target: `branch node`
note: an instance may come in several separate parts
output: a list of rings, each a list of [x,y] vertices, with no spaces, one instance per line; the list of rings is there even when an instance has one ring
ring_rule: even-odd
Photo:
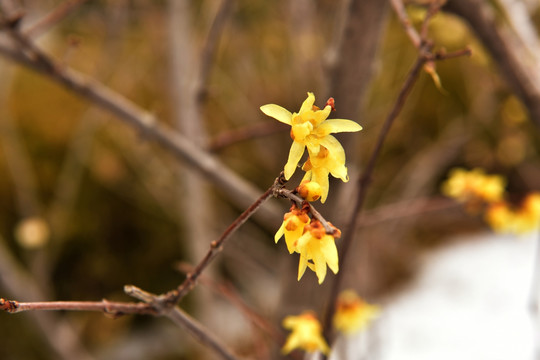
[[[0,310],[3,310],[7,312],[12,313],[16,312],[19,306],[18,302],[17,301],[7,300],[3,298],[0,298]]]

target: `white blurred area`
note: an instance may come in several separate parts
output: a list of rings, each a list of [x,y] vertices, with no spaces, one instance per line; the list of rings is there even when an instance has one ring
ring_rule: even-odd
[[[540,335],[538,317],[534,322],[529,307],[537,242],[537,233],[518,237],[487,233],[464,239],[426,255],[419,276],[408,288],[384,305],[382,316],[368,333],[347,339],[339,339],[332,360],[372,359],[385,360],[531,360],[540,358],[535,352]]]

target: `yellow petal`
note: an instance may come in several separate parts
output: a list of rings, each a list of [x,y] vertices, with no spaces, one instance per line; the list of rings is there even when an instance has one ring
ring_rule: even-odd
[[[341,165],[340,166],[336,166],[331,169],[331,172],[332,176],[333,176],[340,179],[344,182],[348,182],[349,181],[348,172],[347,168],[345,166]]]
[[[292,113],[289,112],[289,111],[282,107],[278,105],[272,104],[268,104],[260,107],[261,111],[268,116],[272,117],[281,122],[286,124],[291,125]]]
[[[345,119],[328,119],[318,126],[316,133],[319,136],[325,136],[331,133],[350,132],[356,132],[362,130],[362,127],[357,123],[353,121]]]
[[[336,274],[339,270],[338,261],[338,254],[334,238],[330,235],[326,235],[321,241],[321,250],[324,254],[329,268]]]
[[[320,145],[325,146],[323,147],[327,148],[333,158],[340,163],[345,164],[345,152],[342,146],[338,140],[334,137],[331,134],[320,139]]]
[[[326,120],[330,114],[331,110],[331,106],[326,106],[323,110],[319,110],[314,112],[312,116],[313,121],[315,126],[318,126]]]
[[[274,237],[275,242],[277,243],[282,236],[284,235],[285,223],[284,221],[276,233]]]
[[[299,111],[299,114],[301,114],[309,110],[312,110],[314,102],[315,102],[315,97],[313,93],[309,92],[308,91],[308,96],[304,102],[303,103]]]
[[[314,168],[312,171],[312,178],[311,180],[318,183],[321,187],[321,203],[324,203],[326,200],[328,195],[329,189],[328,170],[325,168]]]
[[[290,149],[288,160],[284,168],[284,174],[287,181],[294,173],[297,167],[297,165],[301,158],[304,152],[305,147],[306,146],[298,142],[294,141],[293,142]]]
[[[314,254],[313,262],[315,266],[315,271],[318,279],[318,283],[321,284],[324,280],[326,275],[327,269],[327,267],[324,254],[319,250],[321,249],[316,249],[319,251],[315,251]]]
[[[307,265],[307,259],[305,256],[301,255],[300,256],[298,272],[298,277],[297,279],[299,282],[305,272]]]

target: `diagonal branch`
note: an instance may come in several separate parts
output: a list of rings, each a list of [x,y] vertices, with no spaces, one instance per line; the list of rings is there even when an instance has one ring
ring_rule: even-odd
[[[178,286],[175,290],[171,291],[163,296],[163,303],[176,304],[193,289],[199,276],[201,275],[203,271],[218,254],[222,249],[225,243],[260,207],[284,185],[285,181],[282,173],[275,181],[273,185],[268,189],[230,225],[223,233],[218,240],[213,241],[210,245],[210,248],[203,259],[198,263],[192,271],[188,273],[183,283]]]
[[[126,98],[94,79],[88,77],[68,67],[64,67],[41,51],[26,37],[15,29],[6,28],[25,52],[11,46],[0,45],[0,55],[16,63],[24,66],[45,76],[91,102],[111,113],[137,130],[148,139],[154,140],[177,157],[183,160],[200,172],[226,194],[231,201],[241,208],[246,208],[256,198],[260,192],[255,186],[239,176],[213,156],[195,146],[184,136],[159,122],[154,115],[142,109]],[[273,204],[264,208],[258,214],[263,223],[271,223],[271,220],[279,216],[280,210]]]
[[[381,129],[373,150],[365,167],[362,175],[358,181],[358,192],[348,225],[347,230],[343,237],[341,247],[339,251],[339,258],[340,268],[344,270],[347,259],[351,256],[349,249],[352,243],[360,217],[375,166],[380,154],[388,134],[393,124],[403,108],[406,100],[412,89],[424,65],[430,61],[443,60],[457,56],[470,55],[470,49],[464,49],[452,53],[438,52],[432,52],[433,46],[429,40],[419,35],[419,43],[416,37],[418,34],[412,27],[404,10],[403,4],[401,0],[391,0],[404,26],[410,33],[411,40],[418,51],[417,59],[409,72],[405,81],[401,88],[396,100],[385,120]],[[330,338],[332,321],[331,320],[334,314],[337,297],[341,287],[344,271],[339,271],[332,283],[329,301],[327,306],[323,324],[325,337]],[[426,21],[433,16],[434,12],[439,9],[438,5],[434,5],[435,7],[431,9],[426,16]],[[422,31],[422,35],[426,35],[426,31]]]

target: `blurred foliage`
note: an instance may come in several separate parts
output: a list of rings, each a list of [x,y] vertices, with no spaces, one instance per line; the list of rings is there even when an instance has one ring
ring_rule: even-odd
[[[20,180],[10,164],[5,146],[0,146],[0,235],[18,260],[38,279],[49,279],[40,284],[53,299],[69,300],[128,299],[121,292],[124,284],[134,284],[157,294],[175,287],[184,277],[173,268],[178,261],[197,262],[190,256],[187,243],[198,240],[183,238],[186,225],[179,219],[176,201],[183,194],[177,180],[189,169],[135,132],[49,80],[2,60],[0,71],[11,73],[11,82],[3,83],[6,107],[0,116],[12,119],[17,129],[16,135],[5,133],[0,142],[13,135],[22,145],[37,184],[38,213],[51,224],[52,241],[42,250],[26,250],[17,245],[13,231],[25,212],[18,206],[15,189]],[[436,63],[444,91],[437,89],[430,76],[423,72],[388,140],[378,164],[368,203],[370,208],[408,198],[438,195],[440,182],[452,166],[477,167],[508,176],[510,193],[522,194],[531,189],[540,189],[538,129],[529,121],[527,111],[504,82],[492,60],[464,23],[452,15],[438,14],[430,25],[430,36],[438,47],[451,51],[470,46],[474,56]],[[272,121],[257,110],[261,104],[274,103],[297,110],[307,91],[322,92],[321,62],[333,36],[337,7],[332,0],[316,1],[307,65],[299,60],[287,1],[238,0],[220,41],[203,111],[209,138],[229,130]],[[39,45],[64,63],[98,79],[172,125],[171,104],[166,1],[89,1],[38,39]],[[243,228],[231,242],[217,268],[223,279],[230,279],[253,307],[260,309],[277,323],[288,307],[320,306],[321,299],[312,298],[314,277],[307,274],[299,285],[294,281],[295,263],[284,255],[284,244],[273,246],[272,234],[254,223]],[[416,252],[443,241],[448,233],[480,228],[482,223],[456,212],[411,222],[409,230],[396,240],[392,229],[371,228],[364,231],[370,254],[357,256],[368,263],[350,276],[358,276],[367,294],[381,296],[398,286],[413,273]],[[355,138],[353,151],[359,152],[361,164],[347,164],[352,169],[361,168],[371,151],[379,129],[417,54],[392,14],[381,42],[369,93],[358,121],[365,129]],[[285,163],[291,139],[285,131],[234,144],[215,153],[225,163],[263,189],[270,185]],[[98,314],[63,314],[78,324],[84,343],[97,351],[114,343],[127,346],[120,338],[166,321],[129,316],[112,322]],[[0,341],[0,359],[55,359],[28,315],[0,315],[0,322],[7,331]],[[200,1],[193,8],[193,36],[201,48],[218,2]],[[214,194],[213,205],[220,217],[203,220],[219,234],[241,210],[230,206],[222,194]],[[26,1],[29,19],[37,19],[62,1]],[[65,189],[58,187],[64,170],[75,188],[68,199],[59,198]],[[167,355],[155,355],[154,359],[181,358],[176,347]],[[214,310],[206,309],[206,319],[227,315],[217,314],[226,304]],[[422,9],[411,9],[411,18],[421,21]],[[294,293],[298,296],[288,305],[278,302]],[[183,306],[189,310],[197,308],[191,296]],[[243,343],[237,346],[250,353],[256,345]],[[82,172],[66,168],[67,158]],[[12,297],[7,289],[0,288],[2,298]],[[236,331],[220,335],[231,338]],[[232,306],[233,316],[242,317]],[[174,336],[185,337],[180,329]],[[88,151],[74,150],[80,145]],[[285,289],[278,293],[282,280]],[[414,183],[425,174],[427,179]]]

